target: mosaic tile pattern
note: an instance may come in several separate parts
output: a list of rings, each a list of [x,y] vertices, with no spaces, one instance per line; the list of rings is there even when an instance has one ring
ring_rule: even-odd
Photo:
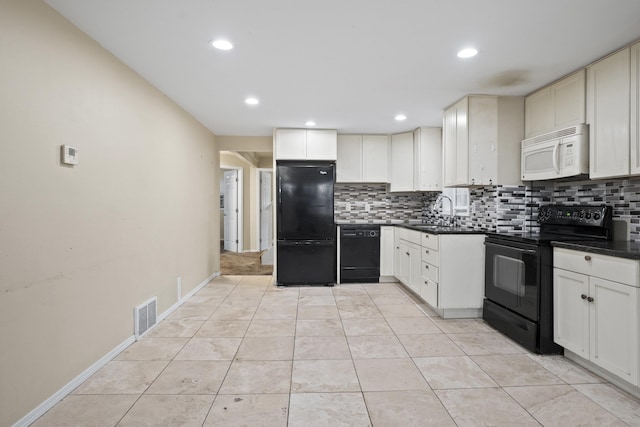
[[[596,205],[605,204],[613,206],[613,217],[629,222],[629,240],[640,242],[640,178],[602,181],[537,182],[532,185],[512,187],[496,186],[470,188],[470,217],[457,217],[457,224],[487,231],[535,230],[539,227],[535,221],[540,204],[577,204]],[[386,184],[335,184],[335,216],[337,221],[364,222],[368,221],[407,222],[419,221],[434,222],[442,218],[438,211],[433,209],[433,204],[439,193],[388,193]],[[351,203],[351,211],[346,210],[347,203]],[[370,211],[364,209],[368,204]]]
[[[334,191],[335,217],[336,221],[351,221],[355,222],[368,221],[390,221],[395,222],[412,221],[421,222],[422,214],[424,203],[425,193],[388,193],[386,184],[348,184],[336,183]],[[350,210],[346,207],[350,203]],[[366,210],[368,204],[369,211]]]

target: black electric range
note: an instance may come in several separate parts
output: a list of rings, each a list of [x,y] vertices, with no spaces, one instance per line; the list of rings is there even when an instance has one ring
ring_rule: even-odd
[[[562,348],[553,342],[553,250],[550,243],[556,241],[612,240],[612,208],[605,205],[594,206],[578,205],[567,206],[559,205],[546,205],[539,208],[537,219],[539,230],[520,232],[498,232],[488,233],[485,242],[485,297],[483,309],[483,318],[490,325],[531,351],[542,354],[562,353]]]

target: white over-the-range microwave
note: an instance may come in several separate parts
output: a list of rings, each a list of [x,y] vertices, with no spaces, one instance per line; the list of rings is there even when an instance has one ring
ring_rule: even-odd
[[[526,139],[522,141],[521,158],[521,173],[523,181],[545,180],[569,177],[588,174],[589,170],[588,135],[588,128],[585,123],[567,128]]]

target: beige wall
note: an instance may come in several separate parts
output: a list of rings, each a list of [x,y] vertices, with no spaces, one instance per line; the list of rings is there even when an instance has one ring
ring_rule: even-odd
[[[260,152],[271,153],[273,150],[273,136],[224,136],[218,135],[216,140],[220,151],[237,151]]]
[[[218,151],[214,135],[140,77],[39,0],[0,0],[0,233],[0,426],[12,425],[133,334],[133,307],[152,296],[157,296],[159,314],[177,302],[176,277],[182,276],[183,295],[219,269]],[[74,145],[79,151],[80,164],[72,168],[59,164],[59,145]]]

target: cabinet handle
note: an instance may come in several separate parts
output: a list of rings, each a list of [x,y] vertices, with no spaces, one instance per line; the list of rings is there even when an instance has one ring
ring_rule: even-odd
[[[428,254],[430,253],[429,250],[425,250],[425,253]]]
[[[408,252],[406,252],[406,255],[408,256],[411,254]]]
[[[594,298],[592,297],[588,297],[587,300],[589,303],[593,302],[594,300]]]
[[[587,255],[584,257],[586,261],[591,261],[591,256]]]
[[[424,285],[428,285],[428,281],[423,282],[426,284]]]
[[[583,300],[587,299],[587,295],[583,294],[581,295],[581,299],[583,299]]]
[[[399,250],[399,246],[398,246],[395,248]]]
[[[424,268],[429,269],[429,266],[427,265],[424,266],[426,267]]]

